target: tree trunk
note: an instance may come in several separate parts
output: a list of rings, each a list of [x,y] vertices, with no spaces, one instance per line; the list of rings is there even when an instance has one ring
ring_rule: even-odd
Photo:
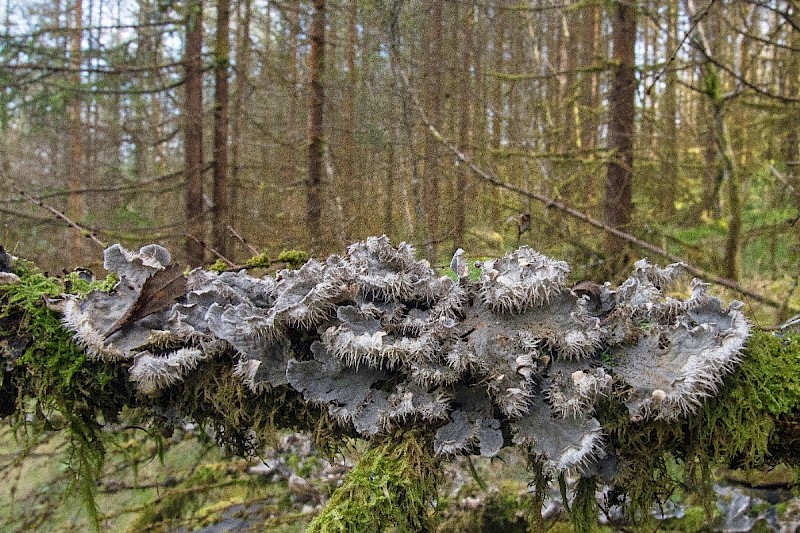
[[[312,250],[318,251],[322,244],[322,227],[321,222],[322,200],[322,186],[324,155],[324,131],[323,119],[325,94],[323,79],[325,68],[325,51],[326,5],[325,0],[314,0],[310,36],[311,45],[309,57],[308,125],[307,132],[308,163],[307,202],[307,229]]]
[[[294,147],[300,141],[297,129],[298,102],[299,98],[298,85],[298,36],[300,31],[299,16],[300,0],[293,0],[288,8],[289,46],[289,88],[288,93],[289,103],[286,135],[289,142],[284,158],[283,167],[284,184],[288,185],[295,181],[297,169],[297,154]]]
[[[609,148],[612,154],[607,167],[605,209],[605,223],[611,227],[628,231],[632,213],[632,180],[635,103],[634,49],[636,38],[636,3],[619,1],[616,7],[613,20],[613,57],[616,64],[612,88],[609,97]],[[608,264],[612,272],[617,272],[631,261],[627,243],[618,237],[608,233],[606,239]]]
[[[464,37],[461,60],[461,68],[459,116],[459,150],[465,154],[469,152],[470,142],[472,87],[471,73],[472,65],[473,31],[473,9],[471,5],[465,14],[465,23],[463,27]],[[463,248],[465,244],[467,200],[466,194],[468,169],[463,165],[459,165],[457,174],[454,234],[454,248]]]
[[[384,216],[384,234],[390,237],[393,233],[394,219],[394,209],[395,203],[399,203],[394,183],[396,178],[395,167],[395,147],[397,142],[395,128],[391,127],[388,132],[389,136],[388,142],[386,148],[386,157],[385,193]]]
[[[345,215],[348,221],[359,215],[357,196],[362,189],[360,174],[357,174],[355,163],[356,159],[354,138],[355,132],[355,101],[358,88],[358,80],[356,72],[357,26],[358,0],[348,0],[347,23],[348,41],[346,62],[347,66],[346,88],[344,96],[344,129],[343,136],[341,176],[340,182],[343,186],[342,191],[347,199],[345,206],[347,210]]]
[[[727,236],[724,263],[725,277],[738,282],[740,274],[742,210],[739,177],[734,166],[734,156],[728,130],[724,120],[723,103],[716,98],[713,103],[714,116],[713,118],[716,135],[718,155],[723,181],[727,181],[728,187],[728,232]]]
[[[598,58],[598,47],[600,40],[600,7],[595,3],[591,3],[586,9],[583,14],[586,20],[583,45],[583,56],[582,61],[584,70],[590,67],[591,71],[582,73],[581,104],[581,116],[579,125],[581,149],[585,152],[591,152],[596,148],[597,140],[597,121],[596,117],[598,104],[598,74],[595,68]]]
[[[247,78],[250,66],[250,36],[251,8],[252,0],[243,0],[244,13],[237,22],[236,69],[232,107],[231,142],[230,208],[229,219],[232,227],[239,229],[238,217],[239,213],[239,195],[241,175],[241,144],[243,124],[243,107],[247,89]]]
[[[663,192],[663,214],[668,217],[673,216],[678,187],[679,167],[679,156],[677,138],[677,78],[676,65],[672,64],[666,66],[665,88],[662,102],[663,114],[662,118],[663,124],[663,149],[661,157],[662,181],[660,188]],[[677,5],[670,1],[667,5],[667,26],[666,54],[669,58],[675,52],[678,15]]]
[[[73,25],[70,31],[70,51],[69,64],[72,71],[71,78],[72,92],[68,106],[68,124],[67,141],[69,186],[70,190],[68,205],[68,213],[75,220],[80,221],[83,217],[83,201],[80,190],[83,180],[83,142],[84,134],[82,120],[81,76],[80,70],[82,63],[81,51],[83,10],[82,0],[75,0],[73,12]],[[71,234],[71,258],[73,264],[80,264],[84,258],[84,239],[80,232],[74,231]]]
[[[214,128],[213,149],[214,153],[213,176],[213,198],[212,239],[213,245],[217,252],[224,256],[228,256],[228,244],[229,240],[227,227],[229,223],[228,211],[228,162],[229,94],[230,42],[229,34],[230,16],[230,0],[217,0],[217,23],[214,65],[215,87]]]
[[[186,252],[188,265],[195,266],[202,264],[204,260],[204,250],[202,244],[196,240],[204,238],[203,203],[203,133],[202,72],[202,39],[203,23],[202,0],[189,0],[187,4],[186,25],[186,46],[184,62],[185,76],[185,164],[186,184],[185,197],[187,226]]]
[[[442,21],[443,5],[443,0],[433,0],[427,47],[425,96],[427,101],[427,110],[432,124],[439,130],[441,121],[441,94],[443,78],[442,61],[444,57],[442,51],[442,37],[443,25]],[[439,142],[430,132],[426,131],[425,140],[424,172],[423,177],[424,202],[427,215],[428,240],[426,246],[428,260],[433,264],[436,260],[438,252],[440,196],[440,187]]]

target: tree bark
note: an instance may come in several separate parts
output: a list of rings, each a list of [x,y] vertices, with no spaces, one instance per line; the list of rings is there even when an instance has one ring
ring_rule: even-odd
[[[323,118],[324,112],[325,90],[323,79],[325,68],[325,52],[326,6],[325,0],[314,0],[310,36],[311,45],[309,59],[308,123],[307,132],[308,164],[307,199],[307,227],[310,244],[313,250],[318,250],[322,244],[322,227],[321,222],[322,200],[322,187],[324,156],[324,129]]]
[[[224,256],[228,255],[229,232],[227,228],[229,224],[228,193],[229,188],[228,177],[228,141],[229,119],[229,92],[230,44],[229,32],[230,20],[230,0],[217,0],[217,23],[214,64],[215,86],[214,127],[213,149],[214,153],[213,174],[213,198],[212,239],[213,245],[217,252]]]
[[[243,0],[244,12],[237,22],[236,69],[232,107],[231,141],[230,152],[231,159],[230,192],[230,211],[229,216],[231,227],[239,228],[238,218],[239,210],[239,196],[241,173],[241,143],[243,132],[243,109],[247,88],[247,78],[250,67],[250,36],[251,8],[252,0]]]
[[[474,13],[471,5],[465,16],[465,22],[463,27],[464,37],[461,60],[461,68],[459,116],[459,150],[463,153],[468,153],[470,144],[471,125],[472,83],[471,73],[472,65],[473,34],[473,19]],[[466,191],[467,185],[468,169],[459,165],[456,186],[456,197],[454,235],[454,248],[463,248],[465,244],[467,199]]]
[[[671,217],[674,213],[674,208],[678,186],[679,169],[680,165],[677,138],[677,85],[678,81],[676,69],[674,63],[666,66],[665,88],[662,102],[663,114],[662,118],[663,126],[663,148],[661,159],[663,200],[662,205],[664,216]],[[667,4],[667,24],[666,54],[669,58],[675,52],[678,17],[677,5],[669,0]]]
[[[360,173],[356,172],[355,135],[355,102],[358,89],[358,79],[356,71],[356,57],[358,38],[357,28],[358,0],[348,0],[347,11],[347,49],[346,64],[347,68],[346,83],[346,88],[344,96],[344,127],[342,148],[340,182],[342,186],[340,194],[345,194],[346,201],[344,206],[346,219],[351,220],[359,215],[359,211],[357,198],[362,188]]]
[[[598,103],[598,74],[595,68],[598,58],[598,47],[600,40],[600,7],[595,3],[588,5],[583,14],[586,20],[583,44],[582,57],[583,68],[592,70],[582,73],[581,102],[581,111],[579,124],[581,149],[585,152],[592,152],[597,146],[597,120],[596,116]]]
[[[69,64],[72,71],[71,79],[72,89],[68,106],[68,126],[67,141],[69,186],[70,190],[68,205],[69,216],[78,221],[83,218],[83,201],[80,191],[83,181],[83,146],[84,130],[82,122],[81,73],[82,56],[81,51],[83,30],[82,26],[83,16],[83,7],[82,0],[75,0],[73,11],[73,24],[70,30],[70,47]],[[83,261],[85,252],[83,235],[79,232],[73,231],[71,235],[71,259],[74,264],[78,264]]]
[[[612,88],[609,97],[609,148],[612,154],[607,166],[606,191],[604,210],[606,224],[611,227],[628,231],[633,209],[632,202],[632,178],[635,119],[635,95],[636,85],[634,73],[634,50],[636,38],[636,2],[619,1],[616,6],[613,21],[613,58],[616,64]],[[613,273],[625,267],[630,261],[627,242],[612,234],[607,234],[606,240],[608,265]]]
[[[199,266],[204,262],[204,250],[200,240],[204,238],[203,204],[203,127],[202,78],[202,56],[203,7],[202,0],[189,0],[187,4],[186,25],[186,46],[184,62],[185,78],[185,127],[184,138],[186,183],[185,196],[187,237],[185,243],[188,265]]]
[[[430,118],[435,127],[439,128],[441,120],[441,93],[443,78],[443,72],[442,62],[443,0],[433,0],[427,46],[425,95]],[[439,143],[430,132],[426,131],[423,180],[424,202],[427,215],[428,240],[426,246],[428,260],[433,264],[436,260],[438,252],[440,196],[440,186]]]

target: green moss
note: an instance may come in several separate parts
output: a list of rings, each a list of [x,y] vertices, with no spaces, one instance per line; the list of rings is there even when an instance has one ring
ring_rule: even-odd
[[[428,435],[414,432],[407,432],[373,445],[345,479],[344,484],[336,490],[320,515],[310,524],[308,532],[375,532],[393,528],[399,531],[413,532],[430,530],[431,525],[432,503],[436,497],[436,487],[440,477],[438,462],[431,455],[432,446]]]
[[[228,265],[226,262],[221,259],[219,259],[209,266],[209,270],[213,272],[220,273],[225,271]]]
[[[65,283],[66,292],[79,295],[84,296],[93,290],[97,290],[108,293],[112,290],[119,280],[115,273],[110,273],[106,278],[95,280],[90,282],[83,278],[76,272],[70,272],[67,276]]]
[[[782,453],[793,451],[786,448],[777,431],[777,424],[782,416],[800,412],[800,337],[779,337],[767,332],[756,331],[749,339],[743,360],[734,373],[726,379],[726,384],[715,398],[693,419],[692,432],[713,458],[733,462],[734,466],[753,467],[768,462],[773,465],[780,460]]]
[[[258,254],[246,260],[244,265],[248,268],[268,268],[277,263],[283,263],[290,268],[298,268],[308,261],[306,252],[298,250],[284,250],[278,255],[277,259],[273,259],[266,253]],[[213,271],[215,267],[213,264],[211,268]],[[224,265],[221,270],[224,270]]]
[[[32,409],[37,415],[36,431],[64,428],[68,433],[67,469],[72,473],[68,490],[77,493],[83,502],[94,530],[99,530],[98,510],[95,503],[96,481],[102,468],[105,451],[104,441],[107,437],[101,430],[102,424],[98,417],[108,421],[114,421],[127,390],[124,365],[111,367],[87,360],[87,356],[73,341],[70,333],[63,328],[58,318],[45,304],[43,298],[57,298],[64,288],[60,281],[46,276],[25,261],[16,261],[15,272],[22,280],[18,284],[0,287],[0,317],[15,330],[15,335],[26,340],[21,352],[17,354],[13,369],[4,376],[4,387],[12,387],[17,393],[16,409],[18,424],[25,424],[25,413]],[[91,284],[84,282],[73,288],[76,292],[91,289]],[[103,288],[113,282],[107,279],[94,285]],[[80,279],[72,275],[68,280]]]
[[[306,252],[299,250],[283,250],[278,256],[277,261],[285,263],[290,268],[298,268],[308,261]]]
[[[570,519],[576,532],[581,533],[587,533],[593,530],[597,522],[598,514],[598,510],[595,497],[597,483],[595,477],[581,477],[576,484],[574,497],[572,505],[570,509]]]

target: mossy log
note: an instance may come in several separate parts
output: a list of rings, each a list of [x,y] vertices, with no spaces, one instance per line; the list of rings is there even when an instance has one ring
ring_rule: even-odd
[[[710,286],[694,279],[687,297],[671,291],[681,279],[681,264],[660,268],[641,260],[623,284],[568,283],[569,266],[524,247],[497,260],[468,265],[461,250],[454,255],[450,276],[439,276],[406,245],[392,246],[384,236],[352,245],[347,253],[260,278],[241,272],[186,271],[171,263],[168,251],[154,244],[132,253],[116,245],[105,251],[106,280],[92,281],[75,272],[62,279],[49,278],[25,261],[15,260],[0,277],[0,355],[6,360],[0,390],[0,413],[20,424],[33,409],[40,423],[68,430],[71,441],[70,466],[91,510],[93,481],[103,463],[103,427],[131,416],[148,421],[155,439],[188,418],[214,429],[219,443],[236,454],[251,454],[276,427],[310,430],[323,451],[334,452],[348,436],[371,440],[373,447],[311,528],[317,531],[373,529],[379,522],[413,530],[427,527],[440,464],[457,453],[496,457],[504,447],[518,446],[530,456],[533,484],[538,489],[568,473],[612,486],[611,496],[636,515],[681,485],[704,481],[713,465],[754,467],[781,462],[800,466],[800,339],[752,330],[737,301],[726,305],[709,294]],[[688,475],[679,481],[666,474],[666,462],[682,462]],[[573,517],[595,516],[585,505],[573,506]],[[364,516],[382,517],[367,524]]]

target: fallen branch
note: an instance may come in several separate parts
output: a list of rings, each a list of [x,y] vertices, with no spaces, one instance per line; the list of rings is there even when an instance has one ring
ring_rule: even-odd
[[[631,276],[618,287],[587,283],[567,287],[568,266],[524,247],[497,260],[484,261],[472,272],[460,250],[451,261],[455,279],[439,276],[404,243],[394,248],[384,236],[352,245],[345,256],[309,261],[297,270],[283,270],[273,278],[194,270],[183,279],[183,269],[171,265],[168,251],[154,244],[132,253],[116,245],[106,249],[104,266],[118,281],[114,287],[101,283],[79,295],[58,296],[63,287],[23,263],[16,265],[17,282],[0,288],[0,355],[5,361],[0,397],[2,412],[23,419],[30,405],[43,406],[41,417],[56,409],[69,433],[71,467],[89,496],[96,492],[104,427],[132,409],[161,433],[188,418],[214,429],[220,443],[236,453],[253,453],[276,426],[310,429],[322,450],[336,450],[346,434],[370,440],[374,448],[315,524],[339,520],[341,508],[383,501],[387,512],[397,513],[396,501],[415,528],[424,517],[440,464],[455,455],[497,456],[504,446],[523,450],[546,478],[553,480],[568,471],[599,478],[623,492],[640,486],[630,504],[641,509],[673,490],[670,478],[658,474],[657,458],[668,455],[688,461],[724,461],[757,465],[779,461],[800,464],[794,442],[800,408],[800,341],[751,331],[738,302],[727,306],[708,294],[709,285],[695,280],[685,301],[665,296],[683,269],[678,265],[660,268],[639,260]],[[366,473],[378,467],[393,474],[392,488],[427,483],[423,496],[396,494]],[[374,491],[364,501],[353,492]]]

